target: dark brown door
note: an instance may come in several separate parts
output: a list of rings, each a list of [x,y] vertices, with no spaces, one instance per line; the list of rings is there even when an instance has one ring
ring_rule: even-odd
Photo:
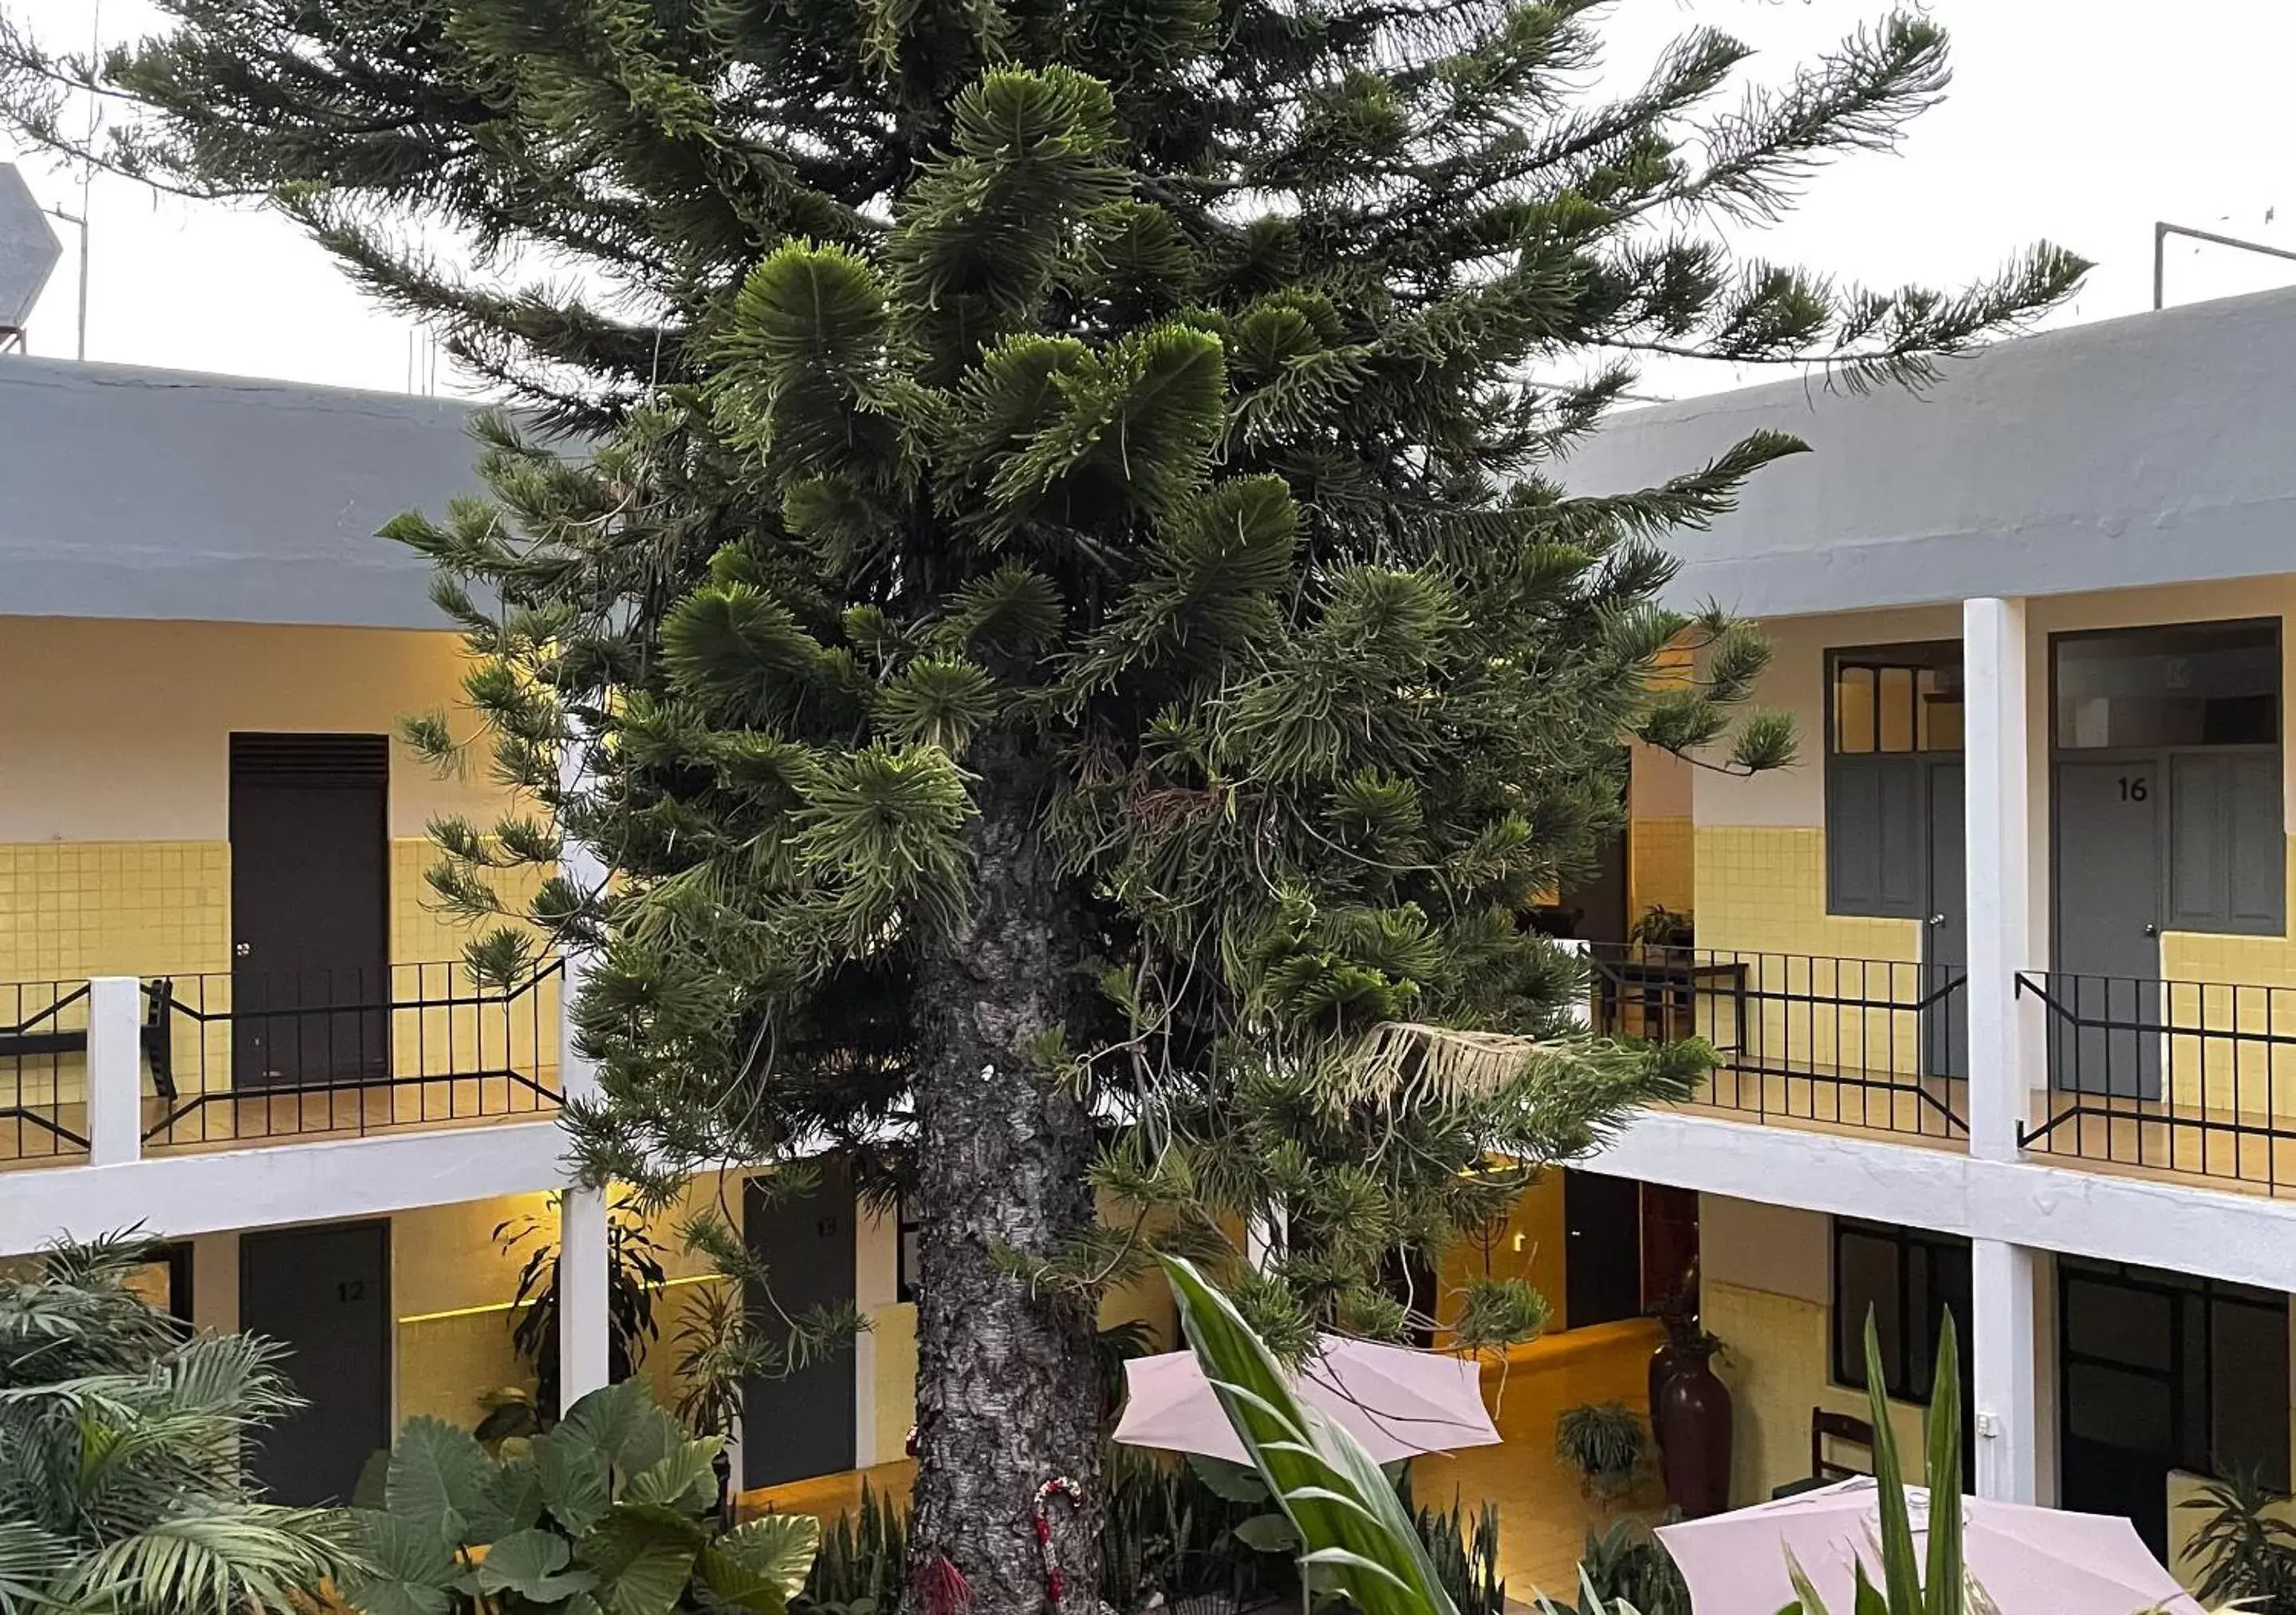
[[[229,830],[232,857],[234,1078],[238,1086],[296,1086],[381,1078],[390,1072],[387,856],[388,738],[379,735],[238,734],[231,736]]]
[[[774,1196],[754,1180],[745,1187],[744,1240],[759,1272],[770,1275],[770,1291],[758,1284],[750,1292],[754,1316],[799,1316],[815,1307],[850,1308],[856,1294],[856,1199],[849,1170],[840,1163],[824,1161],[816,1185],[804,1194]],[[745,1384],[742,1485],[752,1488],[850,1471],[856,1459],[857,1392],[855,1355],[848,1349],[824,1351],[781,1373],[756,1376]]]
[[[264,1432],[255,1450],[254,1470],[274,1502],[300,1505],[349,1503],[364,1464],[377,1449],[389,1445],[390,1406],[390,1272],[389,1224],[378,1222],[274,1230],[241,1236],[239,1326],[285,1348],[284,1372],[305,1405]]]
[[[1671,1186],[1646,1183],[1640,1185],[1642,1301],[1644,1310],[1660,1307],[1685,1292],[1693,1307],[1699,1251],[1699,1198],[1695,1192]]]
[[[1564,1325],[1572,1329],[1636,1316],[1642,1309],[1641,1184],[1633,1180],[1570,1168],[1562,1172],[1566,1234],[1565,1301]]]

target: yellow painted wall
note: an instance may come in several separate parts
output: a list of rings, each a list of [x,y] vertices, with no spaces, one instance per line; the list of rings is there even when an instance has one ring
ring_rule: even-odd
[[[1915,922],[1827,915],[1824,906],[1823,676],[1828,649],[1958,638],[1957,609],[1947,607],[1781,620],[1765,624],[1776,654],[1757,695],[1762,705],[1792,712],[1801,732],[1800,764],[1752,780],[1699,770],[1693,780],[1694,905],[1702,948],[1908,963],[1919,959],[1920,932]],[[2032,897],[2042,922],[2030,966],[2046,967],[2049,955],[2050,636],[2073,631],[2296,613],[2296,576],[2278,578],[2035,599],[2029,608]],[[2170,1040],[2170,1094],[2181,1107],[2296,1115],[2296,1053],[2189,1037]],[[2169,932],[2161,939],[2161,975],[2169,981],[2296,988],[2296,934],[2264,938]],[[1833,1046],[1806,1048],[1790,1037],[1794,1056],[1846,1066],[1907,1072],[1919,1062],[1918,1018],[1901,1013],[1868,1015],[1850,1023]],[[2174,1024],[2260,1030],[2275,1013],[2283,1030],[2296,1018],[2296,997],[2196,985],[2172,989],[2166,1004]],[[1859,996],[1913,999],[1923,991],[1914,974],[1867,969],[1854,985],[1882,988]],[[2296,646],[2283,654],[2283,710],[2296,710]],[[2286,913],[2296,921],[2296,837],[2291,840]],[[1759,960],[1749,962],[1768,986],[1786,965]],[[1772,1047],[1785,1029],[1766,1028]],[[2296,746],[2285,759],[2296,778]]]
[[[1732,1392],[1734,1414],[1732,1491],[1734,1507],[1762,1501],[1777,1487],[1809,1474],[1811,1413],[1816,1407],[1864,1418],[1868,1409],[1866,1393],[1834,1385],[1831,1379],[1831,1284],[1828,1218],[1819,1214],[1710,1195],[1701,1195],[1702,1323],[1724,1343],[1715,1370]],[[1921,1479],[1923,1459],[1922,1409],[1893,1404],[1892,1418],[1909,1478]]]
[[[1637,742],[1629,746],[1630,779],[1628,873],[1630,918],[1638,918],[1655,906],[1683,914],[1694,908],[1692,764]]]
[[[1521,1195],[1503,1225],[1484,1234],[1471,1234],[1456,1242],[1439,1263],[1438,1324],[1446,1328],[1455,1319],[1467,1286],[1479,1280],[1522,1278],[1545,1297],[1551,1308],[1550,1332],[1568,1328],[1564,1277],[1565,1230],[1562,1172],[1546,1172]]]
[[[94,973],[171,977],[179,998],[211,1013],[229,1007],[228,736],[236,730],[389,734],[409,713],[456,707],[464,662],[455,634],[190,623],[139,623],[0,617],[0,688],[38,693],[0,709],[0,1024],[24,1021]],[[504,800],[480,768],[467,780],[442,780],[404,748],[393,747],[390,800],[390,956],[398,967],[456,960],[469,934],[436,908],[422,877],[434,856],[423,834],[428,820],[445,812],[490,822]],[[398,1016],[391,1031],[399,1073],[513,1067],[552,1081],[555,1060],[535,1035],[557,1021],[554,982],[529,1006],[506,1012],[440,1010]],[[81,1062],[72,1056],[4,1063],[0,1091],[15,1103],[77,1103],[82,1093]],[[226,1085],[230,1065],[229,1029],[177,1018],[174,1042],[178,1088]],[[406,1094],[407,1119],[532,1105],[473,1091]],[[398,970],[395,997],[440,996],[449,973]],[[532,890],[531,876],[501,881],[503,896],[514,904]],[[69,1009],[59,1025],[84,1027],[84,1010]]]
[[[540,1225],[539,1240],[556,1241],[557,1214],[551,1196],[537,1194],[495,1198],[402,1213],[393,1217],[391,1233],[398,1420],[428,1414],[468,1426],[482,1415],[480,1396],[506,1385],[531,1389],[531,1376],[511,1347],[517,1274],[536,1241],[505,1252],[493,1237],[496,1227],[531,1217]],[[676,1230],[718,1190],[718,1178],[696,1178],[685,1201],[650,1225],[669,1283],[655,1296],[659,1335],[638,1365],[661,1406],[674,1406],[681,1390],[674,1370],[680,1350],[677,1333],[708,1264],[683,1248]],[[739,1224],[738,1192],[719,1202]]]

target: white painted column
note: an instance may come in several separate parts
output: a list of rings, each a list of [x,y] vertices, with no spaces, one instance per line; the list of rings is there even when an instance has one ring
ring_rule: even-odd
[[[1973,1313],[1963,1336],[1963,1349],[1972,1363],[1977,1495],[1993,1500],[2030,1504],[2038,1501],[2039,1399],[2036,1381],[2035,1253],[2031,1248],[1980,1238],[1972,1242]]]
[[[90,980],[86,1080],[91,1165],[104,1166],[134,1162],[141,1157],[141,1028],[144,1003],[140,980],[134,977],[99,977]]]
[[[609,1383],[611,1329],[608,1211],[603,1190],[568,1185],[562,1197],[560,1265],[560,1349],[562,1401],[564,1406]],[[567,1102],[594,1098],[598,1086],[594,1062],[577,1049],[574,1012],[591,963],[586,950],[570,947],[563,954],[560,1023],[560,1091]],[[582,891],[595,890],[604,881],[603,865],[591,847],[569,838],[561,851],[561,872]],[[568,748],[561,768],[569,789],[581,781],[578,751]]]
[[[1989,596],[1964,602],[1964,670],[1967,974],[1969,1045],[1968,1125],[1972,1155],[2010,1162],[2019,1159],[2018,1129],[2029,1119],[2031,1094],[2044,1078],[2038,1003],[2015,994],[2016,973],[2037,965],[2030,860],[2034,839],[2030,786],[2030,732],[2025,603]],[[1978,1491],[1988,1498],[2031,1504],[2038,1497],[2039,1398],[2036,1381],[2035,1251],[2029,1247],[1979,1238],[1972,1242],[1973,1317],[1966,1322],[1964,1349],[1971,1361]]]
[[[2042,1043],[2038,1004],[2015,995],[2015,972],[2038,966],[2031,949],[2041,932],[2034,916],[2030,867],[2033,830],[2029,783],[2030,732],[2024,602],[1980,597],[1964,603],[1964,665],[1967,972],[1967,1001],[1970,1056],[1968,1119],[1972,1151],[1988,1159],[2016,1160],[2018,1127],[2029,1119],[2030,1095],[2041,1082]]]

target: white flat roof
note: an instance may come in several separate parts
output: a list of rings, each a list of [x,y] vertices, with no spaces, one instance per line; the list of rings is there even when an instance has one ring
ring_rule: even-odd
[[[1814,451],[1765,468],[1749,482],[1740,506],[1703,532],[1678,533],[1666,542],[1685,561],[1669,598],[1685,605],[1711,599],[1748,616],[1783,616],[1945,602],[1981,595],[2032,595],[2296,572],[2296,290],[2284,290],[2067,328],[2008,341],[1947,363],[1936,385],[1919,394],[1891,387],[1854,396],[1814,376],[1619,414],[1559,468],[1570,492],[1611,493],[1646,487],[1703,463],[1759,428],[1791,431]]]
[[[0,614],[427,627],[448,626],[428,600],[429,564],[375,534],[386,521],[410,508],[441,516],[449,496],[482,492],[466,427],[474,406],[459,401],[129,366],[12,357],[0,359]]]

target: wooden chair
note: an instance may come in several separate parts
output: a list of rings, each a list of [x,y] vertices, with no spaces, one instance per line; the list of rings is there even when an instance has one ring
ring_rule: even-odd
[[[1811,1445],[1810,1474],[1814,1481],[1824,1483],[1870,1473],[1874,1431],[1871,1422],[1848,1415],[1832,1413],[1821,1407],[1813,1407],[1811,1417]],[[1828,1456],[1828,1442],[1860,1447],[1866,1452],[1866,1465],[1860,1469]]]

